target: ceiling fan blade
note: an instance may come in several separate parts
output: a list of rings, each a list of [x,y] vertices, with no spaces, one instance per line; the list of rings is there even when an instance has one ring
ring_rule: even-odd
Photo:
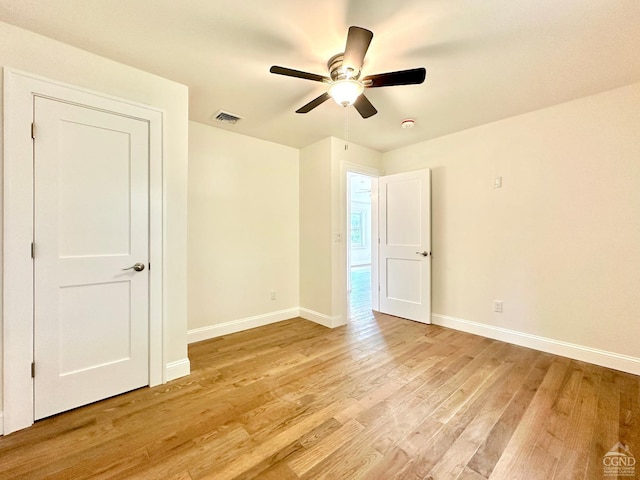
[[[367,76],[362,80],[367,88],[380,87],[399,85],[404,85],[419,84],[423,83],[426,77],[426,72],[425,68],[416,68],[407,70],[371,75]],[[369,86],[368,82],[372,82]]]
[[[364,94],[361,94],[356,100],[353,105],[359,113],[364,119],[368,118],[376,114],[377,112],[376,108],[372,104],[365,96]]]
[[[296,113],[307,113],[318,106],[323,103],[330,98],[329,94],[326,92],[316,98],[297,110],[296,109]]]
[[[330,82],[329,78],[321,75],[305,72],[300,71],[284,67],[277,66],[273,66],[270,68],[270,72],[276,74],[304,79],[321,82]]]
[[[345,50],[343,58],[343,66],[352,69],[358,73],[361,69],[366,53],[373,37],[373,33],[366,29],[355,26],[349,27]]]

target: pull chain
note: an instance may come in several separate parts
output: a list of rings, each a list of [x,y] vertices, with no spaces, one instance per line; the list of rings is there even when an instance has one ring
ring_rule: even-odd
[[[348,114],[347,107],[344,107],[344,120],[345,118],[344,126],[345,134],[344,132],[345,140],[345,150],[348,150]]]

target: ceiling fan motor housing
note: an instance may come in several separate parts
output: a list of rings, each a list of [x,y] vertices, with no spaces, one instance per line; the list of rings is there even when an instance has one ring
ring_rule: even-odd
[[[327,64],[330,76],[332,81],[351,79],[352,80],[358,80],[362,71],[356,70],[350,67],[344,67],[343,65],[344,53],[339,53],[330,58]]]

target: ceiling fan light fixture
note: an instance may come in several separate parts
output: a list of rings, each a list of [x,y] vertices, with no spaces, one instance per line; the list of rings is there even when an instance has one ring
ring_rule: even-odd
[[[343,53],[339,53],[331,57],[327,63],[329,77],[275,65],[270,68],[270,73],[320,82],[328,86],[326,91],[297,110],[296,113],[306,114],[332,97],[338,105],[345,107],[352,105],[364,120],[378,113],[376,109],[363,93],[365,88],[384,87],[400,85],[414,85],[423,83],[426,76],[426,71],[424,67],[370,75],[361,78],[362,69],[366,53],[373,37],[373,32],[364,28],[351,25],[348,30],[346,45]]]
[[[332,97],[337,104],[346,107],[353,104],[356,100],[364,91],[364,87],[362,83],[355,80],[346,79],[342,80],[337,80],[331,84],[328,90],[329,95]]]

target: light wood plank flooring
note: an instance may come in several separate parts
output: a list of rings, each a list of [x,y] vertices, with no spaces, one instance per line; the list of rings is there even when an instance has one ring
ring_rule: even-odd
[[[442,328],[363,311],[349,326],[330,330],[299,318],[192,345],[189,350],[193,375],[156,388],[145,388],[37,422],[35,426],[0,439],[0,478],[43,478],[240,479],[292,480],[297,479],[454,479],[465,480],[500,479],[611,479],[604,476],[602,456],[620,441],[640,460],[640,377]]]

